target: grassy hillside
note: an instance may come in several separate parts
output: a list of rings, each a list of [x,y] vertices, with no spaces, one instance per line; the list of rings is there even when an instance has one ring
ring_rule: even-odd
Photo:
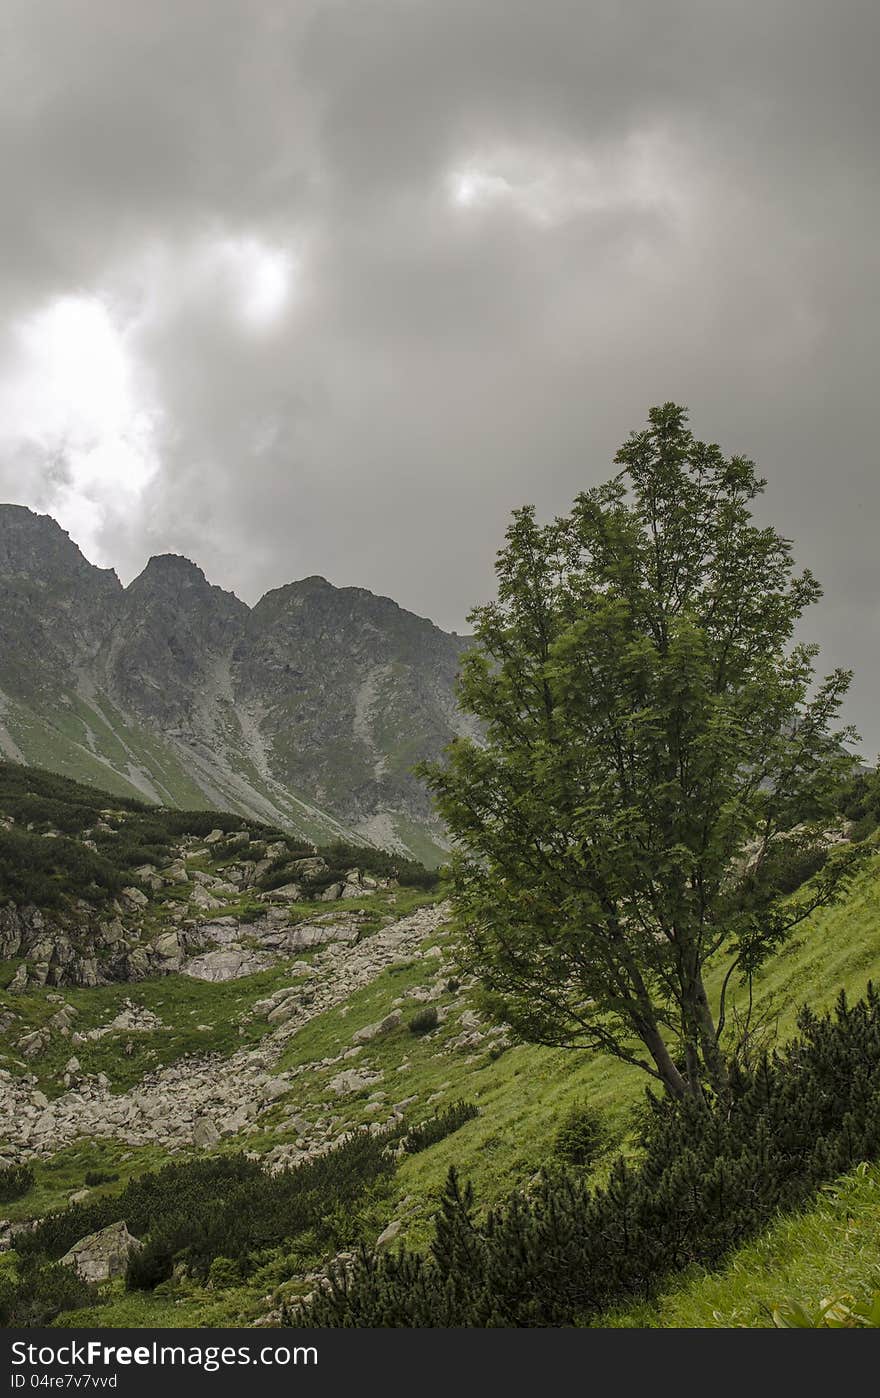
[[[571,1107],[586,1103],[599,1111],[607,1129],[607,1145],[594,1170],[603,1179],[615,1151],[632,1149],[634,1114],[648,1081],[639,1072],[602,1056],[510,1044],[499,1027],[480,1021],[472,987],[459,982],[442,924],[356,988],[277,1041],[260,1004],[300,974],[291,962],[220,985],[176,975],[130,984],[64,989],[63,1000],[78,1011],[77,1031],[108,1030],[75,1047],[84,1073],[105,1074],[113,1093],[135,1095],[144,1076],[169,1065],[231,1060],[248,1048],[265,1052],[290,1084],[258,1119],[214,1148],[221,1155],[244,1149],[261,1155],[291,1148],[298,1138],[388,1122],[404,1133],[460,1099],[475,1105],[479,1114],[427,1149],[401,1156],[393,1172],[370,1187],[337,1237],[338,1247],[373,1241],[391,1220],[400,1224],[397,1239],[420,1247],[429,1237],[431,1216],[450,1164],[473,1181],[480,1209],[503,1199],[556,1157],[556,1135]],[[837,1227],[829,1195],[814,1218],[783,1223],[714,1278],[695,1278],[655,1309],[610,1317],[608,1324],[769,1324],[767,1304],[790,1296],[809,1301],[817,1290],[854,1289],[866,1279],[847,1262],[849,1244],[821,1249],[820,1232]],[[799,1005],[831,1006],[841,988],[858,999],[869,979],[880,980],[880,854],[863,867],[844,904],[813,915],[794,941],[755,978],[755,1010],[781,1042],[791,1035]],[[313,1236],[290,1249],[268,1247],[257,1269],[241,1279],[177,1277],[151,1293],[124,1293],[120,1281],[109,1287],[110,1304],[69,1316],[69,1323],[112,1325],[247,1323],[312,1286],[311,1273],[328,1255]],[[0,1210],[12,1220],[41,1216],[87,1186],[90,1201],[117,1195],[128,1180],[172,1158],[154,1143],[84,1137],[34,1163],[35,1187]],[[57,786],[58,778],[21,790],[21,769],[6,775],[5,807],[39,839],[40,822],[75,825],[71,810],[84,803],[81,828],[91,828],[96,813],[77,787]],[[368,916],[359,935],[365,950],[384,926],[443,899],[443,889],[389,889],[351,905]],[[70,1048],[60,1039],[38,1060],[22,1063],[0,1030],[1,1067],[35,1073],[47,1098],[61,1091],[59,1076]],[[34,988],[16,996],[0,991],[0,1012],[19,1016],[15,1032],[44,1025],[59,1009],[52,989]],[[127,1002],[152,1012],[160,1023],[138,1036],[108,1029]],[[332,1084],[342,1068],[364,1070],[370,1082],[339,1097]],[[748,1274],[771,1257],[780,1259],[779,1277],[752,1291]],[[399,1023],[359,1043],[359,1031],[399,1011]],[[307,950],[295,960],[320,978],[331,964]],[[855,1178],[850,1208],[855,1218],[870,1192],[863,1176]],[[411,1023],[427,1005],[438,1013],[437,1027],[418,1033]],[[168,888],[150,906],[158,919],[179,894]],[[133,802],[127,808],[133,827],[158,815]],[[314,918],[326,904],[296,904],[295,917]],[[676,1316],[705,1315],[713,1307],[724,1320],[677,1320]],[[111,1178],[86,1186],[96,1170]],[[7,985],[16,967],[10,964],[0,978]],[[185,1162],[193,1154],[183,1148],[172,1157]],[[223,868],[219,853],[206,868]],[[282,865],[266,886],[285,876]],[[348,848],[338,867],[353,858]]]

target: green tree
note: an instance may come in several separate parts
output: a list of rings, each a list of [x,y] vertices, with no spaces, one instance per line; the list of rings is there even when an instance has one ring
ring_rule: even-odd
[[[787,852],[816,853],[854,760],[845,751],[855,732],[834,727],[851,675],[841,670],[814,682],[815,646],[792,643],[798,618],[822,593],[810,572],[795,573],[790,541],[754,521],[751,504],[765,487],[752,462],[693,439],[685,409],[671,403],[651,410],[647,429],[631,436],[614,460],[621,469],[609,482],[578,495],[570,514],[541,527],[531,506],[515,513],[497,562],[498,600],[471,613],[477,644],[463,662],[458,699],[483,725],[484,743],[463,738],[452,744],[445,763],[421,768],[456,843],[453,876],[463,964],[478,974],[498,1012],[528,1041],[604,1050],[648,1071],[676,1098],[726,1090],[730,1054],[724,1004],[732,978],[747,980],[813,909],[839,896],[861,851],[845,846],[796,894],[783,900],[765,872],[784,839]],[[725,957],[723,988],[711,1004],[705,980],[707,964]]]

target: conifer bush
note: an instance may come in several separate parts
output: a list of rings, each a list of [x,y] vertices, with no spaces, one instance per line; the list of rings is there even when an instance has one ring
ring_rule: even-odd
[[[403,1146],[407,1154],[413,1154],[425,1149],[451,1134],[467,1121],[479,1115],[479,1111],[475,1104],[464,1100],[458,1100],[412,1128],[403,1139]]]
[[[439,1020],[437,1008],[433,1006],[427,1006],[415,1013],[408,1022],[409,1031],[417,1037],[431,1032],[437,1027]]]
[[[17,1164],[0,1169],[0,1203],[12,1202],[28,1193],[33,1186],[35,1177],[33,1170],[29,1165]]]
[[[132,1235],[146,1242],[144,1248],[130,1259],[126,1283],[130,1290],[150,1290],[169,1277],[179,1262],[198,1280],[208,1279],[215,1259],[224,1258],[235,1264],[244,1278],[257,1266],[262,1252],[308,1234],[316,1247],[336,1245],[332,1219],[341,1211],[349,1220],[358,1201],[395,1168],[388,1146],[399,1140],[400,1129],[381,1132],[353,1131],[340,1145],[304,1164],[273,1175],[260,1163],[240,1153],[173,1163],[130,1181],[119,1194],[72,1206],[47,1216],[17,1241],[17,1248],[36,1265],[58,1260],[78,1239],[123,1219]]]
[[[818,1016],[806,1008],[799,1017],[799,1036],[783,1050],[762,1058],[752,1072],[734,1067],[728,1099],[709,1103],[651,1099],[640,1162],[635,1168],[618,1158],[606,1186],[591,1190],[582,1175],[565,1172],[546,1175],[528,1196],[519,1193],[479,1221],[471,1189],[451,1170],[428,1257],[412,1252],[374,1256],[364,1249],[350,1271],[335,1270],[302,1312],[299,1323],[314,1326],[379,1327],[396,1326],[565,1326],[587,1324],[610,1306],[654,1295],[669,1276],[694,1264],[716,1267],[729,1251],[759,1232],[778,1211],[799,1208],[821,1184],[863,1161],[880,1157],[880,997],[870,985],[865,999],[851,1008],[842,994],[833,1015]]]
[[[569,1110],[557,1131],[554,1141],[554,1153],[560,1159],[570,1164],[586,1168],[592,1165],[607,1143],[607,1132],[602,1114],[587,1104],[578,1104]]]

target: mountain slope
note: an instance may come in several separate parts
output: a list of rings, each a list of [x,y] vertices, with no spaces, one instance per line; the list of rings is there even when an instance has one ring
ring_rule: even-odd
[[[93,567],[54,520],[8,504],[0,507],[0,754],[102,786],[114,793],[176,806],[226,808],[318,840],[353,836],[436,860],[443,847],[443,832],[410,768],[420,758],[436,755],[466,725],[453,700],[453,684],[464,641],[364,589],[334,587],[322,578],[308,578],[267,594],[253,609],[215,585],[189,560],[172,555],[154,557],[126,589],[112,571]]]
[[[360,1236],[372,1244],[390,1222],[401,1224],[396,1236],[418,1246],[430,1237],[429,1219],[450,1164],[474,1181],[480,1211],[531,1180],[555,1155],[555,1133],[573,1105],[585,1102],[603,1114],[610,1146],[597,1165],[600,1180],[617,1147],[630,1148],[633,1112],[645,1092],[643,1075],[621,1063],[598,1056],[508,1043],[506,1033],[487,1021],[450,957],[448,911],[437,893],[389,886],[336,900],[273,905],[269,879],[245,889],[250,907],[229,887],[222,908],[198,912],[198,887],[216,893],[246,871],[241,846],[206,841],[198,816],[171,814],[183,834],[174,862],[185,869],[187,882],[160,863],[167,878],[146,905],[119,914],[128,940],[139,923],[141,942],[165,959],[165,974],[95,985],[22,983],[20,953],[11,953],[0,982],[0,1084],[13,1128],[4,1150],[33,1164],[34,1188],[1,1211],[13,1221],[44,1214],[86,1187],[83,1210],[113,1199],[129,1179],[165,1163],[248,1149],[272,1168],[309,1161],[358,1128],[408,1130],[463,1098],[479,1113],[429,1148],[402,1155],[380,1191],[333,1225],[352,1229],[329,1246],[344,1249]],[[781,1043],[791,1035],[798,1005],[826,1008],[842,986],[856,999],[880,972],[880,857],[865,864],[844,903],[813,914],[794,941],[755,978],[755,1013],[775,1026]],[[266,1311],[266,1294],[289,1298],[309,1288],[312,1270],[327,1257],[292,1245],[245,1286],[228,1278],[206,1286],[182,1279],[149,1295],[124,1295],[118,1281],[109,1288],[110,1304],[76,1316],[79,1325],[249,1324]],[[227,948],[247,933],[256,951],[271,944],[265,933],[296,936],[263,967],[225,982],[199,979],[200,940],[214,938]],[[94,839],[102,852],[120,843],[133,819],[139,828],[150,813],[109,811]],[[20,784],[5,807],[43,839],[46,811]],[[437,1028],[414,1032],[414,1016],[436,1010]],[[193,960],[177,970],[167,960],[182,943]],[[76,790],[57,794],[78,809],[88,802]],[[828,1268],[829,1287],[849,1280]],[[237,839],[234,821],[216,818]],[[251,856],[262,852],[252,832]],[[41,800],[56,799],[50,783]],[[95,820],[91,808],[82,835]]]

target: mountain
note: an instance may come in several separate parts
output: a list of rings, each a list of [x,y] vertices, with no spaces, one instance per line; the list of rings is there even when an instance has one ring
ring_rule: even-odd
[[[0,754],[112,790],[169,806],[231,810],[317,840],[359,838],[435,861],[444,846],[443,831],[410,768],[421,758],[437,755],[468,723],[456,710],[452,687],[465,641],[365,589],[336,587],[317,576],[271,591],[252,608],[210,582],[193,562],[175,555],[155,556],[126,588],[112,570],[93,567],[55,520],[15,505],[0,508]]]

